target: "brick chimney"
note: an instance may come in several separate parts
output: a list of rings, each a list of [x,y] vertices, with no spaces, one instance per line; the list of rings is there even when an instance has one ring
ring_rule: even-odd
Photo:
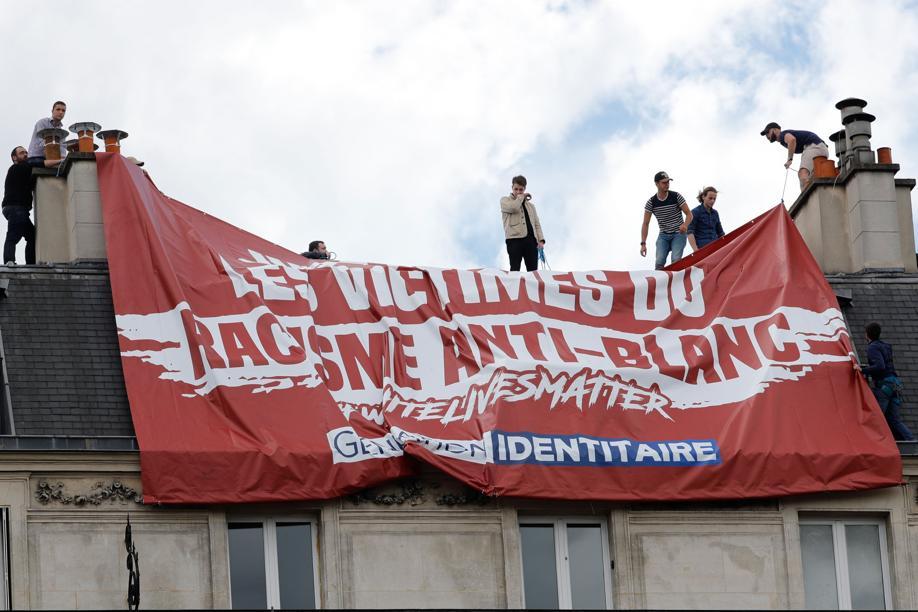
[[[893,163],[888,150],[884,150],[879,164],[870,142],[873,115],[863,111],[868,102],[855,98],[848,98],[835,105],[841,112],[842,129],[831,136],[839,166],[833,170],[830,161],[827,172],[821,172],[818,164],[814,177],[790,208],[790,214],[825,274],[854,273],[865,271],[888,271],[917,272],[911,205],[911,191],[916,183],[915,179],[895,179],[900,166]]]

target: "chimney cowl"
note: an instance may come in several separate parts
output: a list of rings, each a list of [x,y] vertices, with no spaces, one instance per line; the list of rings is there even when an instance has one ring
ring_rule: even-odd
[[[867,106],[867,102],[862,99],[852,97],[841,100],[834,106],[839,110],[843,110],[848,107],[852,107],[863,108]]]
[[[78,122],[73,124],[69,128],[69,130],[74,133],[79,134],[82,132],[90,132],[95,133],[101,131],[101,125],[94,122]]]
[[[868,123],[872,122],[876,120],[875,116],[869,113],[863,112],[851,114],[846,117],[844,117],[842,121],[843,125],[848,125],[855,122],[864,122]]]

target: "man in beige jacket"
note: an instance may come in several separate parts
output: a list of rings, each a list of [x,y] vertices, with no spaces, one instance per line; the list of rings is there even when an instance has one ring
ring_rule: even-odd
[[[502,197],[500,202],[507,248],[511,271],[520,271],[521,261],[525,260],[527,271],[535,271],[538,266],[538,251],[545,243],[538,215],[530,194],[526,192],[527,179],[522,176],[517,176],[512,179],[512,191],[510,195]]]

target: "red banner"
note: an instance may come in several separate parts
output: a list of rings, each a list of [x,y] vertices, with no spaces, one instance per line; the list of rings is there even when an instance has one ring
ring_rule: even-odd
[[[142,171],[115,154],[98,154],[98,170],[111,279],[125,380],[140,448],[145,501],[169,503],[247,502],[329,498],[415,472],[419,459],[490,495],[607,500],[671,500],[756,497],[889,486],[901,482],[901,459],[883,417],[862,377],[853,370],[850,339],[834,295],[783,207],[773,209],[667,271],[510,273],[311,261],[163,195]]]

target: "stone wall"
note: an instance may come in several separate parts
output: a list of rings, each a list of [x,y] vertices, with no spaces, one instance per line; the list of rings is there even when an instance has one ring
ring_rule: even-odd
[[[136,453],[29,454],[7,452],[0,477],[0,500],[10,511],[12,601],[15,608],[52,609],[123,608],[127,579],[123,539],[126,519],[129,514],[141,566],[142,608],[229,608],[227,522],[239,516],[313,516],[318,522],[318,575],[321,607],[337,608],[515,608],[523,606],[519,521],[520,516],[599,516],[608,523],[613,599],[615,608],[801,608],[805,606],[799,533],[800,516],[877,516],[885,521],[894,607],[910,608],[918,604],[918,511],[913,484],[869,492],[824,494],[751,502],[623,504],[502,499],[485,499],[437,473],[328,502],[221,508],[169,508],[144,506],[135,501],[140,491]],[[906,477],[918,476],[918,457],[906,460]]]

